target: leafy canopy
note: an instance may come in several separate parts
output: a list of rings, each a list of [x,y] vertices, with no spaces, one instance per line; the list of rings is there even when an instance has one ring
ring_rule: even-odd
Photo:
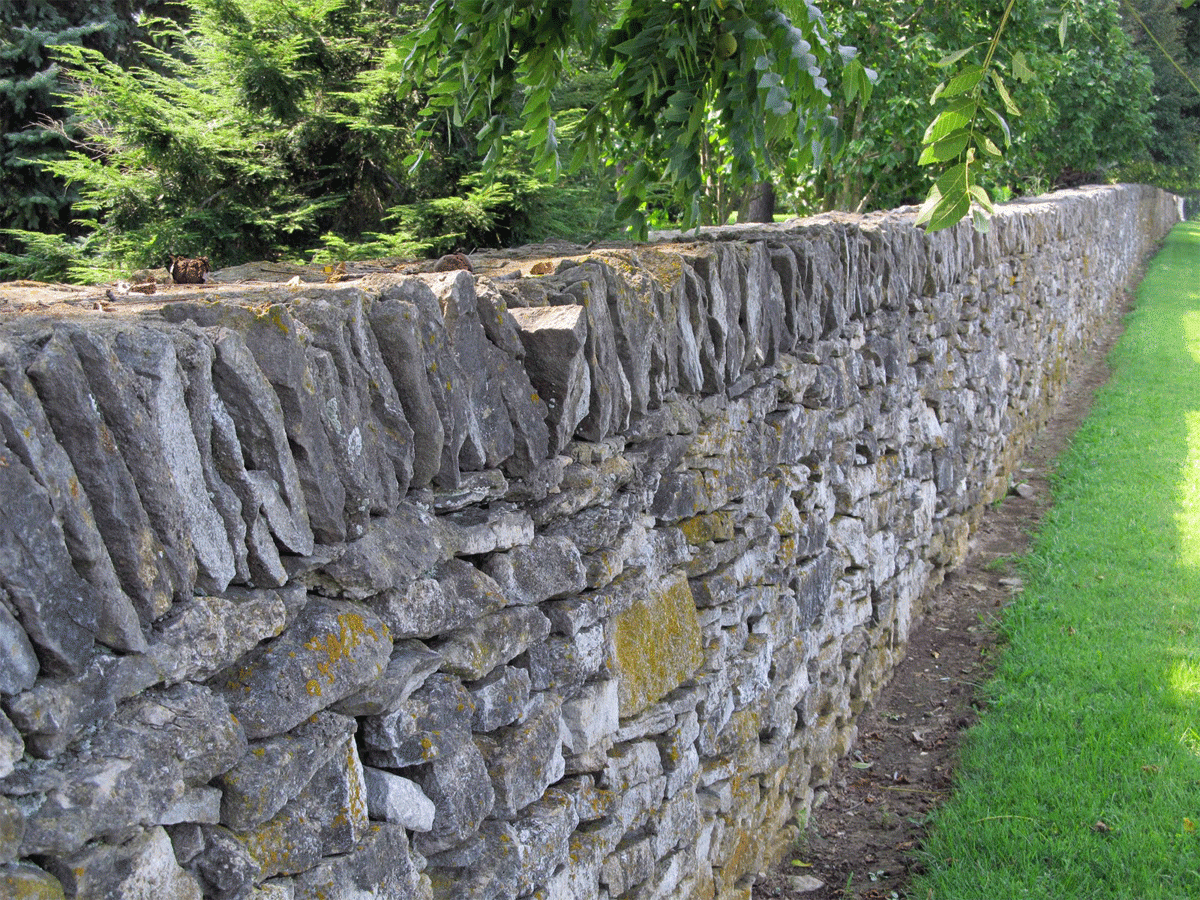
[[[399,43],[397,63],[410,89],[427,94],[426,133],[442,118],[457,126],[476,124],[475,136],[487,167],[512,151],[512,129],[520,127],[537,171],[553,176],[568,156],[573,170],[588,164],[613,168],[622,198],[616,217],[629,220],[636,233],[646,233],[646,206],[655,185],[665,185],[669,202],[680,210],[685,228],[713,218],[714,206],[705,193],[704,161],[719,144],[726,183],[736,189],[817,163],[838,144],[826,69],[849,66],[845,82],[856,97],[869,93],[871,79],[850,48],[836,45],[820,9],[810,0],[778,3],[767,0],[624,0],[613,9],[598,0],[539,0],[518,4],[489,0],[434,0],[423,23]],[[594,104],[566,134],[554,114],[553,94],[567,73],[582,62],[606,69],[610,77]]]

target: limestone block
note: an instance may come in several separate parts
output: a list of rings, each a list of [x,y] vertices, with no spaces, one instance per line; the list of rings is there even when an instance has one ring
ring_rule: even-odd
[[[406,701],[440,665],[442,655],[416,640],[396,641],[386,669],[382,675],[357,692],[333,705],[336,711],[351,716],[377,716],[393,711]]]
[[[45,793],[45,801],[28,816],[21,854],[71,853],[93,838],[120,834],[131,826],[156,822],[190,787],[202,785],[234,764],[245,752],[246,742],[241,728],[221,698],[199,685],[178,685],[167,689],[148,691],[122,704],[115,717],[86,742],[73,748],[52,763],[37,763],[18,768],[5,787],[16,794]]]
[[[284,630],[287,612],[284,602],[276,592],[260,592],[235,600],[209,596],[201,596],[175,606],[170,615],[161,622],[153,637],[148,657],[161,681],[168,685],[185,680],[204,680],[237,660],[262,641],[276,636]]]
[[[418,851],[426,855],[446,850],[460,843],[475,831],[492,810],[495,802],[495,793],[483,756],[468,735],[462,740],[448,747],[446,752],[422,768],[416,779],[425,794],[434,804],[436,811],[432,831],[415,836],[414,845]]]
[[[0,497],[7,514],[0,521],[0,589],[21,617],[21,626],[41,655],[41,663],[53,674],[75,674],[81,671],[91,650],[96,629],[95,614],[99,604],[92,587],[80,578],[72,567],[61,526],[55,518],[46,492],[11,452],[0,446]],[[28,660],[18,661],[12,677],[14,681],[30,668]]]
[[[25,631],[4,602],[0,602],[0,695],[9,696],[20,693],[32,687],[39,672],[39,664],[33,647],[30,643]]]
[[[530,647],[524,659],[528,669],[534,690],[553,690],[565,696],[573,696],[582,685],[600,675],[606,663],[612,656],[612,644],[606,635],[604,624],[598,623],[581,630],[569,637],[555,634],[550,635],[543,641]]]
[[[189,789],[157,818],[158,824],[167,826],[188,823],[218,824],[221,820],[222,791],[216,787],[199,786]]]
[[[570,441],[579,425],[588,414],[592,387],[592,372],[584,352],[588,334],[588,323],[585,309],[580,306],[569,305],[552,307],[514,308],[509,311],[516,322],[525,352],[525,365],[530,381],[547,408],[550,431],[549,453],[556,453]]]
[[[560,728],[561,700],[554,694],[535,695],[523,722],[475,738],[484,757],[494,790],[496,815],[510,819],[545,793],[547,787],[563,777],[565,765],[561,750]]]
[[[635,715],[694,675],[703,661],[696,605],[686,578],[678,574],[647,585],[646,594],[636,598],[630,608],[616,615],[613,625],[613,636],[615,644],[614,667],[618,678],[622,719]]]
[[[121,898],[125,900],[202,900],[202,889],[196,878],[181,868],[176,861],[170,839],[160,826],[145,831],[118,845],[98,844],[73,855],[48,860],[45,865],[58,879],[71,897]]]
[[[457,900],[461,897],[480,898],[484,900],[516,900],[519,893],[518,881],[521,865],[513,826],[508,822],[487,821],[474,840],[475,846],[471,862],[461,867],[444,868],[440,865],[431,873],[434,900]],[[434,863],[442,865],[449,854],[442,854]]]
[[[177,859],[202,882],[205,896],[220,900],[234,900],[248,896],[259,879],[260,865],[240,839],[227,829],[219,826],[182,825],[174,828],[171,833]]]
[[[557,900],[600,900],[600,873],[602,864],[607,852],[603,840],[588,832],[576,832],[570,839],[567,861],[555,871],[546,883],[546,895]]]
[[[370,830],[350,853],[330,858],[295,878],[294,900],[409,900],[433,900],[427,882],[422,876],[403,827],[396,825],[382,824]]]
[[[355,692],[382,674],[388,664],[393,646],[387,626],[368,609],[360,605],[330,600],[312,600],[283,634],[247,655],[238,665],[216,676],[217,687],[251,740],[286,732],[314,713]]]
[[[0,895],[27,900],[65,900],[65,895],[61,883],[46,871],[30,863],[23,862],[0,864]]]
[[[19,807],[6,797],[0,797],[0,864],[9,863],[17,857],[25,829],[25,821],[24,816]]]
[[[449,634],[439,648],[443,655],[442,670],[469,680],[476,680],[519,655],[534,643],[544,640],[549,633],[550,622],[536,607],[509,607],[493,613]]]
[[[250,744],[247,752],[235,765],[217,777],[214,783],[222,790],[221,823],[236,831],[244,831],[261,824],[274,816],[303,789],[355,731],[355,720],[323,710],[301,723],[289,732]]]
[[[439,757],[468,738],[475,709],[473,698],[457,678],[440,673],[431,676],[408,700],[394,711],[381,716],[368,717],[363,721],[362,740],[366,760],[372,765],[390,768],[402,768],[419,764]]]
[[[388,590],[365,601],[386,623],[394,636],[430,638],[465,626],[504,607],[507,599],[493,580],[477,568],[462,560],[450,559],[436,566],[428,577],[419,578],[402,590]]]
[[[485,733],[512,723],[524,714],[527,707],[531,689],[531,681],[528,669],[500,666],[480,680],[467,685],[475,708],[471,729],[478,733]]]
[[[434,805],[415,782],[401,776],[376,768],[364,766],[364,777],[368,812],[371,819],[398,824],[411,831],[426,832],[432,830],[435,811]]]
[[[498,584],[510,603],[529,605],[555,598],[577,594],[585,588],[585,573],[578,549],[566,537],[539,536],[528,545],[516,547],[504,553],[498,553],[488,558],[483,568]]]
[[[546,792],[545,798],[530,804],[512,824],[519,863],[518,888],[522,896],[545,884],[556,869],[567,861],[571,847],[570,838],[580,821],[573,798],[564,792],[552,789]]]
[[[367,835],[369,827],[363,771],[353,739],[339,745],[333,755],[313,776],[309,783],[270,820],[239,835],[259,868],[255,881],[279,874],[295,874],[311,868],[325,856],[348,853]]]
[[[78,477],[66,452],[57,441],[32,384],[7,346],[0,341],[0,380],[9,386],[0,385],[0,430],[7,445],[44,488],[63,530],[66,546],[76,571],[96,590],[97,612],[97,637],[117,650],[140,651],[145,645],[137,614],[122,588],[100,533],[87,495],[79,489]]]
[[[564,701],[562,706],[563,736],[564,745],[571,754],[582,754],[590,748],[599,746],[606,740],[611,740],[619,725],[619,686],[616,679],[605,679],[586,685],[574,698]]]
[[[656,862],[652,836],[646,836],[624,843],[606,858],[601,868],[601,883],[607,887],[611,896],[620,896],[642,883],[653,874]]]
[[[475,508],[440,517],[439,521],[443,528],[445,545],[456,555],[475,556],[530,543],[534,535],[533,521],[528,513],[507,503],[493,503],[487,509]]]
[[[349,544],[341,556],[324,567],[322,573],[328,584],[322,584],[322,592],[360,600],[390,589],[404,588],[413,581],[429,573],[436,565],[450,556],[442,549],[439,532],[432,514],[410,503],[402,503],[387,517],[375,520],[365,535]]]

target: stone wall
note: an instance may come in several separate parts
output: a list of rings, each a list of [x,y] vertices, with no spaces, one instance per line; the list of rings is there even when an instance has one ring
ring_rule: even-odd
[[[1120,311],[1125,283],[1179,215],[1173,198],[1146,187],[1079,190],[1001,208],[987,236],[963,226],[929,237],[911,226],[911,212],[729,229],[561,258],[549,276],[373,275],[341,284],[222,285],[91,310],[9,308],[0,331],[0,894],[6,897],[223,898],[747,898],[754,874],[784,850],[834,763],[855,741],[855,717],[889,675],[924,597],[962,556],[981,506],[1004,494],[1013,467],[1100,327]]]

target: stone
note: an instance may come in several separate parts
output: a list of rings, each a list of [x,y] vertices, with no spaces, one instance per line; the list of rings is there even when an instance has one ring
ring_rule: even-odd
[[[387,667],[393,646],[387,626],[365,606],[331,600],[312,600],[292,625],[282,635],[254,650],[235,666],[216,676],[215,682],[251,741],[289,731],[313,714],[354,693],[378,677]]]
[[[259,868],[255,881],[279,874],[296,874],[314,867],[323,857],[351,852],[370,830],[363,773],[353,739],[336,746],[334,754],[313,776],[306,786],[270,820],[239,835]]]
[[[189,789],[165,811],[157,817],[159,824],[167,826],[188,823],[218,824],[221,820],[222,791],[216,787],[200,786]]]
[[[399,708],[425,681],[441,664],[441,654],[428,648],[423,642],[415,640],[401,640],[396,642],[386,669],[383,674],[360,690],[335,704],[333,710],[354,717],[383,715]]]
[[[433,803],[436,810],[432,830],[418,834],[414,837],[414,847],[425,856],[454,847],[475,832],[494,807],[495,793],[484,759],[475,743],[468,736],[463,740],[452,743],[445,752],[428,764],[419,768],[416,780],[425,794]]]
[[[149,829],[119,845],[98,844],[74,855],[47,860],[46,866],[61,882],[67,894],[73,897],[118,898],[122,900],[203,900],[201,886],[195,878],[178,865],[167,833],[160,827]]]
[[[510,603],[526,605],[540,603],[546,600],[578,594],[586,585],[585,571],[578,551],[568,538],[562,537],[543,537],[539,536],[528,545],[516,547],[504,553],[493,554],[482,567],[498,584]]]
[[[71,854],[94,838],[119,836],[132,826],[153,824],[192,787],[203,785],[234,764],[247,748],[243,732],[223,701],[209,690],[197,685],[178,685],[167,689],[148,691],[122,704],[114,718],[84,742],[52,763],[36,763],[15,771],[7,785],[11,792],[45,791],[45,800],[27,816],[27,825],[20,854]]]
[[[214,784],[221,789],[220,822],[235,831],[245,831],[269,820],[301,791],[356,730],[354,719],[322,710],[289,732],[250,744],[245,755],[234,765],[215,779]]]
[[[531,689],[530,675],[527,669],[508,666],[499,666],[483,678],[467,685],[474,707],[474,715],[471,722],[471,730],[477,733],[486,733],[514,722],[523,715],[527,707]]]
[[[6,864],[16,859],[24,835],[25,823],[24,815],[16,804],[8,798],[0,796],[0,864]]]
[[[544,798],[529,804],[512,824],[519,863],[518,890],[522,896],[545,884],[556,869],[567,862],[571,849],[571,836],[579,824],[579,818],[573,798],[565,792],[550,788]]]
[[[510,607],[483,617],[449,634],[438,648],[443,655],[442,670],[468,680],[476,680],[519,655],[531,645],[546,638],[550,628],[549,620],[535,607]]]
[[[550,785],[562,778],[566,766],[561,751],[560,729],[561,700],[553,694],[541,694],[534,699],[524,721],[475,738],[484,756],[494,789],[496,815],[510,819],[543,794]]]
[[[504,607],[507,600],[493,580],[468,562],[458,559],[450,559],[438,565],[428,577],[416,580],[404,590],[386,591],[365,601],[388,625],[395,637],[434,637],[464,626]]]
[[[65,895],[61,883],[46,871],[30,863],[24,862],[16,862],[0,865],[0,895],[25,900],[65,900]]]
[[[426,832],[432,830],[435,812],[434,805],[415,782],[385,770],[364,766],[364,776],[368,813],[372,820],[383,821],[401,825],[409,831]]]
[[[451,748],[467,739],[474,712],[474,704],[471,696],[457,678],[439,673],[431,676],[399,709],[382,716],[366,718],[363,723],[362,740],[366,760],[372,765],[390,768],[403,768],[436,759]]]
[[[491,820],[485,823],[475,838],[471,862],[459,866],[454,853],[440,855],[433,861],[431,881],[435,900],[456,900],[461,897],[483,900],[516,900],[520,891],[519,884],[521,863],[514,828],[510,823]],[[453,860],[451,866],[446,864],[448,856]]]
[[[0,598],[0,695],[9,696],[20,693],[32,687],[36,679],[40,668],[34,648],[30,643],[25,631],[13,616],[3,598]]]
[[[413,581],[428,574],[450,555],[444,551],[439,530],[431,514],[410,503],[402,503],[388,517],[375,520],[364,536],[347,545],[344,554],[323,568],[322,575],[329,583],[321,585],[324,593],[349,599],[361,600],[388,590],[405,588]]]
[[[635,599],[633,605],[615,617],[613,636],[615,646],[614,665],[619,687],[621,718],[634,716],[693,676],[703,661],[699,624],[696,613],[696,604],[686,578],[679,575],[649,586],[647,593]]]
[[[490,504],[487,509],[471,509],[441,517],[440,522],[444,529],[444,541],[455,555],[476,556],[530,543],[534,535],[534,525],[528,513],[505,503]]]
[[[614,652],[602,623],[597,624],[581,629],[570,637],[554,634],[549,635],[545,640],[530,647],[523,660],[529,670],[532,686],[537,691],[552,690],[568,697],[573,696],[582,685],[600,675]]]
[[[54,516],[47,493],[13,454],[0,446],[0,499],[7,513],[0,521],[0,587],[21,618],[21,627],[41,655],[41,663],[53,674],[77,674],[82,670],[92,648],[95,628],[91,619],[98,604],[91,586],[79,578],[72,567],[61,527]],[[13,662],[20,667],[12,676],[14,681],[30,668],[28,660]]]
[[[509,310],[516,322],[525,352],[525,364],[531,383],[547,407],[550,430],[549,453],[556,454],[573,437],[577,427],[588,414],[591,391],[591,371],[584,353],[588,330],[586,315],[583,306],[516,308]]]
[[[215,900],[233,900],[247,896],[259,879],[260,865],[240,839],[227,829],[219,826],[185,826],[173,830],[173,842],[181,862],[202,881],[206,898],[211,897]]]
[[[158,623],[148,657],[160,680],[167,685],[186,680],[204,680],[239,659],[262,641],[275,637],[284,630],[287,611],[284,602],[277,593],[268,591],[235,600],[209,596],[201,596],[174,607],[171,614]]]
[[[427,880],[422,876],[403,827],[397,825],[381,824],[368,832],[353,850],[346,854],[325,860],[312,869],[296,877],[294,900],[433,900]]]
[[[600,745],[606,739],[610,740],[619,727],[619,686],[616,679],[603,679],[585,686],[577,696],[562,703],[563,743],[571,754],[580,754]]]

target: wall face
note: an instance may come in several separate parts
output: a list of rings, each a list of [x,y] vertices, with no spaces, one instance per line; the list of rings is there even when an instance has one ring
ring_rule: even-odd
[[[925,237],[905,215],[817,220],[574,257],[548,277],[374,276],[341,285],[215,287],[173,303],[47,318],[25,311],[0,323],[0,436],[0,895],[180,898],[746,898],[753,875],[783,850],[837,757],[855,741],[855,717],[889,675],[925,595],[959,559],[981,506],[1004,493],[1009,473],[1101,325],[1119,312],[1125,280],[1178,217],[1172,198],[1145,187],[1081,190],[1002,209],[987,236],[965,229]]]

